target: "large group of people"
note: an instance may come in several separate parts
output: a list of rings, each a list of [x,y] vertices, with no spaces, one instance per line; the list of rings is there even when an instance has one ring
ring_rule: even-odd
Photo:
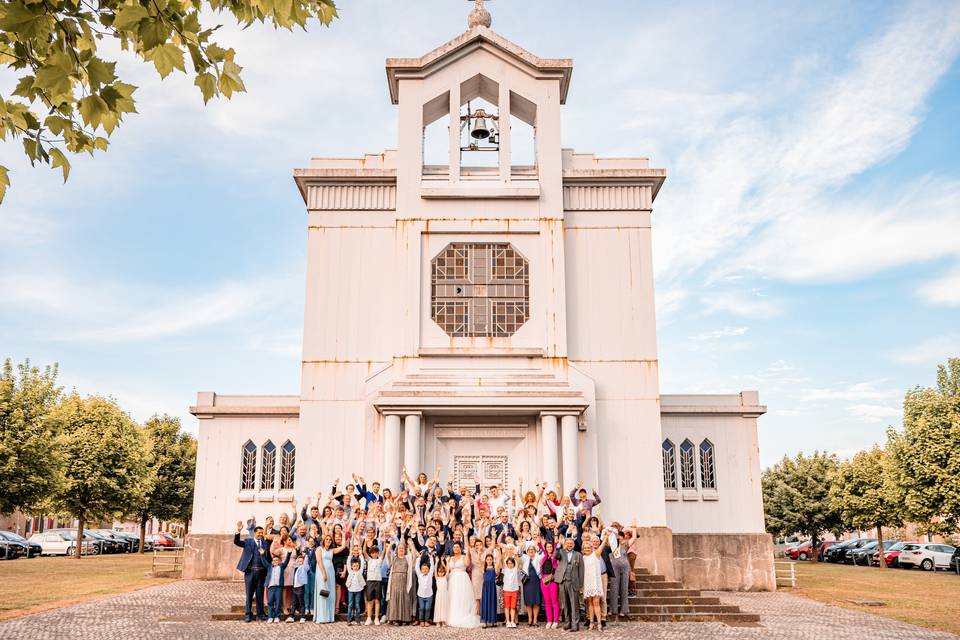
[[[337,479],[328,494],[319,493],[278,517],[238,522],[234,543],[243,549],[237,568],[245,575],[245,620],[304,622],[311,615],[315,623],[334,623],[338,613],[346,613],[347,624],[472,627],[518,626],[523,616],[525,625],[579,631],[583,608],[588,628],[602,630],[608,621],[628,615],[635,555],[636,528],[601,520],[601,499],[596,490],[588,493],[580,483],[566,494],[559,485],[541,483],[525,488],[521,477],[515,490],[495,485],[483,487],[476,478],[471,486],[454,487],[452,480],[441,484],[439,467],[432,479],[422,472],[413,480],[403,468],[401,489],[397,492],[354,474],[351,482],[342,487]]]

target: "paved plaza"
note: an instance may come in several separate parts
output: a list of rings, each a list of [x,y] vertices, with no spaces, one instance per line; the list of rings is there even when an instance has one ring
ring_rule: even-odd
[[[521,628],[509,630],[499,626],[496,630],[421,629],[410,627],[350,627],[343,623],[319,626],[311,623],[276,624],[210,621],[211,614],[226,612],[231,606],[242,602],[242,587],[239,583],[179,581],[169,584],[105,598],[0,623],[0,639],[69,639],[73,640],[164,639],[289,638],[336,637],[340,640],[356,638],[478,638],[484,636],[526,638],[567,637],[563,631]],[[931,631],[868,614],[825,605],[782,593],[718,593],[725,603],[738,605],[746,612],[760,613],[760,626],[734,627],[716,623],[624,623],[610,626],[606,632],[580,632],[588,637],[687,640],[704,640],[710,638],[828,640],[955,640],[959,636]]]

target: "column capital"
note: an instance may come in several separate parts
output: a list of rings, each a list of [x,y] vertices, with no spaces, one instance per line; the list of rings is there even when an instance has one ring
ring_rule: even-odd
[[[422,417],[422,411],[398,410],[381,410],[380,413],[384,416],[389,416],[393,415],[402,417],[409,416],[415,416]]]
[[[583,412],[580,410],[544,410],[539,413],[539,417],[550,416],[562,417],[565,416],[575,416],[579,417]]]

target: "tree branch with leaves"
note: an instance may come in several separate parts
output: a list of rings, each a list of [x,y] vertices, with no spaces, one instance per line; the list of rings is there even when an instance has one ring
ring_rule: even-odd
[[[334,0],[5,0],[0,3],[0,62],[20,76],[11,96],[0,96],[0,136],[4,140],[20,139],[32,166],[41,163],[60,170],[66,182],[71,167],[67,154],[93,153],[108,149],[109,138],[127,114],[136,113],[135,86],[121,81],[116,74],[116,62],[102,59],[97,53],[104,41],[116,41],[121,48],[152,64],[162,79],[175,70],[192,75],[205,104],[212,98],[245,91],[235,50],[219,46],[211,37],[222,25],[204,24],[209,13],[231,14],[244,28],[258,22],[289,30],[305,27],[312,17],[327,27],[338,14]],[[0,203],[10,184],[8,168],[0,166]]]

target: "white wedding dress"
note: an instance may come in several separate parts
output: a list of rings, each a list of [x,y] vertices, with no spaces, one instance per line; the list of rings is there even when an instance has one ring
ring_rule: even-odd
[[[476,612],[476,604],[472,582],[466,571],[465,561],[462,557],[448,566],[448,612],[447,625],[451,627],[468,628],[475,628],[480,626],[479,616]]]

